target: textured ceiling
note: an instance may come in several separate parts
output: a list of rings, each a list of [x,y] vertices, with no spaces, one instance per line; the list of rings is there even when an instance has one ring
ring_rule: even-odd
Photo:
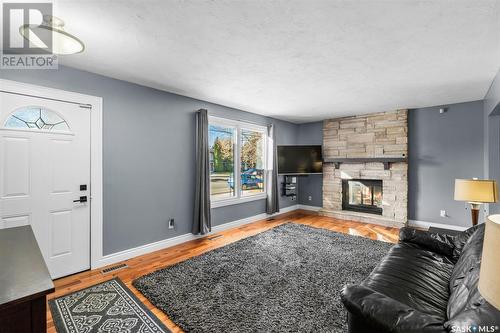
[[[87,44],[84,54],[61,57],[62,64],[132,82],[257,113],[297,122],[305,122],[341,116],[397,109],[428,106],[482,99],[500,65],[500,1],[461,0],[419,1],[415,0],[355,1],[218,1],[189,0],[185,1],[73,1],[57,0],[54,13],[65,20],[67,31],[75,34]]]

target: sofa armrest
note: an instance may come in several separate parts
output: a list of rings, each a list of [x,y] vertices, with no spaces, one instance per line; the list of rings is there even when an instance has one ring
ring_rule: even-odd
[[[444,320],[436,316],[423,313],[404,304],[396,300],[386,296],[371,289],[360,285],[353,285],[344,288],[342,295],[342,301],[347,309],[353,316],[363,318],[364,321],[372,326],[373,331],[377,331],[399,333],[443,333],[447,332],[444,326]]]
[[[453,236],[414,229],[414,228],[404,227],[400,229],[399,240],[400,242],[404,242],[416,244],[424,248],[440,254],[444,255],[448,257],[452,257],[454,252],[454,241],[455,237]]]

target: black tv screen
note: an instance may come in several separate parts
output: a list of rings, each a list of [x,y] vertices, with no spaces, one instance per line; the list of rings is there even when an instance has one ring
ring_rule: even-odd
[[[322,173],[322,146],[318,145],[284,145],[282,146],[277,146],[278,162],[278,174],[309,174]]]

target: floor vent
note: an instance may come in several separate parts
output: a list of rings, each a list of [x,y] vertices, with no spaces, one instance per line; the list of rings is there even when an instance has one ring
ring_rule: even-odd
[[[217,239],[221,237],[223,237],[223,235],[216,235],[208,238],[209,240],[213,240]]]
[[[128,265],[124,263],[118,265],[106,268],[101,271],[102,274],[105,274],[128,267]]]

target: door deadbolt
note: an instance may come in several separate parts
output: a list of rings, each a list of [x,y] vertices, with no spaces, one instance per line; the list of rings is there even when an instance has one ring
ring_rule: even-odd
[[[87,196],[80,196],[80,199],[72,201],[74,202],[78,202],[82,203],[87,202]]]

